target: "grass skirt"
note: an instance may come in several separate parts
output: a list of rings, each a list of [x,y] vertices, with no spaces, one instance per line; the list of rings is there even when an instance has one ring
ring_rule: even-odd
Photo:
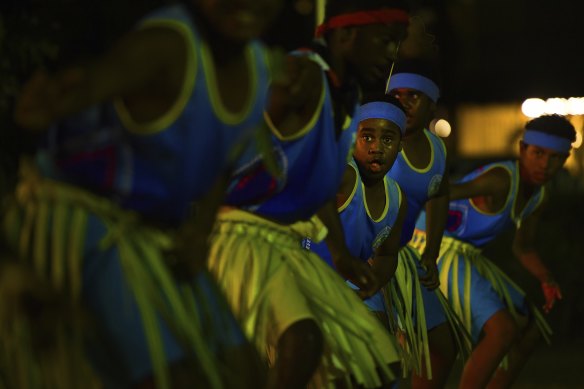
[[[472,312],[473,304],[481,304],[480,300],[475,300],[473,296],[473,284],[475,292],[480,292],[487,288],[493,288],[498,297],[513,316],[517,318],[520,301],[525,305],[529,312],[533,316],[543,338],[548,342],[552,331],[542,314],[533,304],[527,304],[523,290],[510,279],[505,273],[486,257],[482,255],[481,250],[473,245],[450,237],[444,236],[442,242],[438,261],[440,280],[440,287],[442,291],[448,298],[454,310],[460,318],[468,332],[473,334],[474,341],[477,341],[479,329],[473,321],[473,316]],[[425,245],[425,232],[416,229],[413,241],[418,249],[423,249]],[[473,280],[473,272],[478,272],[478,276],[474,278],[483,278],[487,283],[478,290],[476,284],[479,280]]]
[[[393,339],[341,277],[314,253],[301,247],[302,238],[309,237],[318,243],[326,229],[315,221],[285,226],[274,223],[249,213],[230,208],[220,212],[212,237],[209,267],[216,276],[245,332],[270,364],[276,360],[275,349],[280,336],[291,324],[304,319],[313,319],[324,333],[325,349],[320,368],[315,375],[311,384],[316,387],[332,387],[332,380],[345,379],[348,384],[351,378],[365,387],[378,387],[382,382],[380,372],[386,376],[385,382],[394,378],[387,365],[399,361],[397,346]]]
[[[419,251],[407,244],[399,250],[398,265],[394,276],[387,287],[383,289],[388,312],[394,312],[395,316],[389,315],[391,328],[396,332],[402,333],[402,364],[404,375],[411,370],[430,379],[432,378],[428,337],[428,331],[440,324],[446,322],[450,325],[460,356],[465,360],[471,352],[468,342],[469,335],[443,295],[440,290],[428,291],[421,285],[419,279],[421,270]],[[397,316],[397,322],[393,318]],[[431,317],[427,317],[429,313]]]
[[[180,344],[185,356],[193,357],[208,382],[207,387],[222,388],[219,367],[202,329],[205,317],[201,312],[200,299],[195,288],[187,283],[179,283],[174,280],[164,260],[165,251],[171,248],[171,236],[165,232],[140,223],[136,214],[120,209],[111,202],[80,189],[42,178],[32,171],[24,171],[25,178],[18,185],[15,197],[10,201],[3,216],[3,232],[8,243],[20,259],[26,263],[38,277],[50,284],[71,306],[86,308],[83,290],[84,259],[90,249],[97,253],[108,250],[116,252],[116,265],[122,269],[124,283],[130,291],[142,327],[134,331],[142,331],[146,340],[150,364],[158,388],[170,388],[170,380],[165,351],[166,338],[161,335],[161,326],[169,327],[174,337]],[[31,329],[18,323],[11,328],[3,327],[0,363],[10,362],[10,371],[23,377],[31,376],[35,384],[27,387],[57,387],[61,388],[90,387],[87,377],[82,379],[83,385],[67,382],[78,373],[82,361],[63,358],[59,361],[47,361],[48,355],[37,355],[30,344],[6,341],[17,334],[23,339],[30,338]],[[49,336],[61,337],[70,349],[62,355],[82,356],[84,337],[83,328],[73,326],[73,330],[60,328]],[[98,220],[105,231],[104,236],[92,238],[97,247],[86,247],[91,238],[87,233],[91,220]],[[60,364],[48,370],[41,367]]]

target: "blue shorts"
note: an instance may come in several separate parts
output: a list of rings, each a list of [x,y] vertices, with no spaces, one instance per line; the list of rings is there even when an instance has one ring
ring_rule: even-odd
[[[99,349],[90,351],[95,357],[98,371],[113,380],[134,383],[139,382],[152,374],[152,365],[141,316],[138,307],[126,281],[117,248],[113,246],[106,250],[101,250],[98,246],[106,231],[103,222],[95,216],[90,216],[88,223],[85,244],[83,272],[83,297],[90,311],[102,330],[100,334],[104,344],[90,345]],[[231,348],[244,344],[246,340],[235,319],[227,308],[227,304],[212,278],[206,270],[197,274],[192,284],[196,301],[202,320],[203,339],[208,340],[208,348],[220,354]],[[169,365],[182,359],[185,353],[163,320],[159,318],[158,323],[163,344],[166,360]]]
[[[459,252],[458,268],[457,270],[459,275],[458,280],[458,297],[464,312],[465,306],[464,283],[464,276],[467,266],[470,266],[470,304],[471,326],[470,331],[474,343],[478,342],[484,324],[496,313],[501,310],[508,308],[504,300],[497,292],[489,280],[482,275],[471,261],[465,258],[463,254]],[[527,304],[523,294],[503,279],[500,279],[501,284],[505,287],[514,306],[517,312],[526,316],[529,312]],[[451,303],[453,302],[453,278],[454,264],[449,272],[448,298]]]
[[[443,308],[439,300],[435,290],[430,291],[421,284],[421,293],[424,306],[426,321],[426,329],[429,331],[442,324],[447,322],[446,316]],[[425,276],[426,272],[421,264],[419,254],[416,257],[416,269],[419,277]],[[417,253],[417,249],[413,251]],[[415,300],[414,304],[418,303]]]

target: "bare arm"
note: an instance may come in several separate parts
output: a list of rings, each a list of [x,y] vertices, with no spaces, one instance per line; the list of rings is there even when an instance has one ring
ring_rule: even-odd
[[[335,198],[326,203],[318,213],[318,216],[328,230],[326,241],[329,250],[333,261],[337,270],[344,278],[349,280],[359,287],[358,293],[363,299],[371,296],[378,290],[380,286],[369,265],[353,257],[349,251],[346,245],[343,228],[337,208]]]
[[[325,81],[320,66],[313,61],[307,58],[292,56],[288,56],[284,76],[273,82],[270,88],[270,97],[266,111],[266,115],[268,123],[274,133],[281,138],[293,138],[308,129],[320,113],[325,91]]]
[[[67,69],[51,75],[39,70],[25,85],[18,100],[15,113],[15,121],[24,128],[36,131],[46,129],[51,123],[94,104],[116,97],[123,98],[152,85],[155,81],[169,90],[158,92],[167,92],[170,101],[178,95],[180,88],[177,84],[181,82],[184,71],[186,51],[184,39],[175,31],[163,28],[148,28],[130,33],[118,42],[108,54],[94,62],[86,65]],[[172,96],[174,90],[176,96]]]
[[[223,204],[225,195],[229,180],[227,174],[219,177],[209,192],[202,198],[194,204],[192,214],[181,226],[176,232],[173,253],[176,259],[175,267],[179,276],[184,279],[186,277],[189,282],[197,272],[206,267],[206,263],[208,254],[208,239],[213,227],[219,207]]]
[[[395,273],[398,262],[398,254],[400,247],[400,242],[402,227],[407,211],[407,202],[402,191],[402,199],[396,220],[389,236],[378,248],[375,252],[370,262],[372,266],[372,270],[379,280],[381,286],[386,285],[391,279]]]
[[[421,256],[421,263],[426,270],[426,274],[419,279],[422,285],[431,290],[436,289],[439,285],[439,276],[436,262],[438,258],[443,234],[447,221],[449,201],[448,168],[447,163],[442,181],[440,185],[438,193],[426,203],[426,246]]]
[[[509,174],[502,168],[494,168],[474,178],[473,180],[462,183],[450,184],[449,189],[449,201],[455,200],[483,196],[506,196],[509,190],[510,180]]]
[[[513,252],[524,268],[536,278],[540,282],[546,302],[543,309],[546,313],[550,311],[556,300],[562,298],[561,290],[550,271],[544,264],[535,248],[535,243],[537,227],[542,212],[548,200],[544,198],[543,203],[528,217],[523,222],[516,232],[513,244]]]

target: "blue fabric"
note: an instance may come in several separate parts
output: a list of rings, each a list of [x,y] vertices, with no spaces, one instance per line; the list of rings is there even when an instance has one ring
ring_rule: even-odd
[[[364,300],[363,301],[370,311],[377,312],[385,312],[386,310],[385,301],[382,293],[383,292],[379,291],[371,297]],[[347,280],[346,282],[349,287],[354,290],[360,290],[357,286],[351,282]]]
[[[340,218],[343,228],[345,241],[351,255],[366,262],[373,256],[375,250],[389,236],[397,218],[401,202],[400,188],[395,181],[385,177],[385,186],[388,200],[387,211],[380,220],[374,220],[369,214],[365,204],[364,189],[355,160],[348,164],[355,170],[356,178],[354,193],[347,201],[348,205],[340,212]],[[325,242],[311,245],[311,250],[315,252],[332,267],[334,266],[330,252]],[[364,301],[368,307],[375,311],[385,311],[385,305],[381,292]],[[354,289],[358,287],[347,281]]]
[[[466,267],[470,265],[471,279],[470,295],[471,313],[471,335],[474,343],[478,342],[483,326],[494,314],[503,309],[507,308],[506,304],[499,296],[489,281],[481,275],[471,261],[460,257],[457,270],[459,275],[458,280],[459,301],[465,302],[464,289],[464,275],[466,271]],[[504,280],[501,280],[510,294],[511,299],[517,311],[523,315],[527,315],[529,311],[524,296],[508,283]],[[448,299],[453,302],[453,283],[449,281],[448,290]],[[453,280],[454,265],[449,272],[449,280]],[[464,256],[461,252],[460,256]]]
[[[108,348],[105,353],[111,357],[117,358],[115,368],[120,371],[114,375],[125,377],[131,382],[138,383],[152,374],[152,366],[141,317],[134,298],[125,279],[118,250],[114,247],[104,250],[99,249],[99,243],[105,236],[106,228],[101,220],[93,215],[89,217],[84,254],[83,279],[83,298],[94,317],[103,329]],[[210,275],[206,271],[198,274],[193,281],[196,301],[202,318],[204,337],[212,351],[220,353],[246,343],[245,338],[233,316],[227,308],[227,304],[215,285]],[[163,342],[166,358],[169,365],[180,360],[186,356],[164,321],[160,318],[158,322]]]
[[[440,90],[436,83],[430,79],[421,75],[413,73],[396,73],[391,76],[386,92],[388,93],[395,89],[405,88],[412,89],[422,92],[430,98],[433,102],[437,102],[440,96]]]
[[[360,122],[367,119],[384,119],[392,122],[398,126],[402,134],[404,134],[406,130],[406,125],[407,117],[403,110],[392,104],[383,102],[373,102],[362,105],[359,109],[358,121]]]
[[[388,173],[388,176],[398,182],[406,197],[408,206],[407,213],[402,229],[401,245],[405,246],[411,239],[418,217],[429,199],[436,194],[442,181],[446,166],[446,150],[441,138],[424,129],[424,132],[431,145],[431,163],[424,169],[413,169],[407,160],[407,157],[404,150],[399,154],[394,164]]]
[[[272,177],[263,165],[262,158],[258,150],[252,147],[245,152],[243,161],[238,162],[239,173],[231,183],[226,203],[282,223],[292,223],[299,220],[308,220],[328,201],[333,199],[340,185],[345,167],[350,155],[350,151],[353,144],[358,123],[353,119],[348,127],[344,128],[337,139],[330,90],[325,81],[324,102],[314,126],[300,137],[284,141],[276,136],[272,136],[273,149],[278,163],[283,169],[283,177]],[[297,53],[314,59],[315,53]],[[355,111],[359,107],[355,101]],[[323,78],[326,78],[323,69]]]
[[[568,139],[557,136],[550,134],[545,133],[536,130],[526,129],[523,139],[524,143],[551,149],[561,153],[569,153],[572,147],[572,142]]]
[[[444,311],[435,291],[431,291],[421,285],[422,304],[423,302],[426,321],[426,329],[430,330],[447,321]],[[417,278],[427,275],[426,272],[422,266],[420,260],[420,253],[414,248],[408,245],[401,248],[401,250],[407,250],[407,255],[414,259],[416,266]],[[419,301],[414,297],[412,309],[414,322],[418,320],[416,308]],[[412,295],[415,296],[414,292],[412,284]]]
[[[52,129],[48,137],[47,147],[38,159],[41,170],[47,176],[86,188],[109,198],[125,208],[138,211],[145,217],[165,224],[176,225],[185,218],[190,203],[207,193],[218,177],[230,166],[234,147],[249,138],[253,131],[262,120],[269,77],[263,49],[258,43],[250,43],[252,66],[255,70],[257,87],[247,116],[238,123],[230,123],[217,112],[211,101],[211,90],[215,88],[209,65],[205,66],[203,44],[188,12],[182,5],[160,9],[147,17],[144,22],[170,22],[180,26],[194,37],[195,68],[187,70],[194,74],[194,88],[178,118],[161,131],[146,135],[141,135],[128,131],[123,125],[117,112],[112,103],[90,108],[76,117],[59,124]]]
[[[422,297],[425,312],[426,324],[426,328],[428,331],[446,322],[447,320],[442,306],[435,291],[430,291],[422,285],[421,287]],[[416,269],[419,277],[426,276],[426,271],[422,266],[420,260],[420,256],[417,250],[412,250],[416,252],[415,259],[416,257]],[[416,303],[414,299],[414,307]]]
[[[482,247],[506,230],[516,226],[536,209],[542,199],[544,188],[540,188],[534,193],[525,206],[520,215],[515,215],[514,208],[519,181],[519,169],[517,161],[505,161],[486,165],[470,173],[461,179],[460,182],[467,182],[494,168],[502,168],[509,172],[511,179],[511,188],[505,205],[501,211],[495,214],[486,214],[478,210],[469,198],[449,202],[449,214],[444,235],[472,244],[477,247]],[[415,228],[425,231],[425,213],[421,213]]]

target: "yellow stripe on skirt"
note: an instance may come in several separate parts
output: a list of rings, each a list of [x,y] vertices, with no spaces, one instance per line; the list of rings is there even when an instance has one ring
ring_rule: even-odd
[[[157,387],[166,389],[171,386],[162,339],[158,328],[157,313],[161,314],[185,349],[187,354],[193,353],[208,379],[209,385],[215,388],[222,387],[217,362],[202,336],[200,328],[201,319],[192,301],[194,289],[176,284],[164,260],[163,252],[171,247],[172,242],[169,234],[140,223],[136,214],[121,209],[108,200],[94,195],[81,189],[43,178],[31,166],[23,165],[24,178],[17,187],[16,194],[5,210],[3,229],[7,239],[22,259],[30,260],[35,272],[41,277],[50,281],[55,289],[64,294],[72,304],[79,304],[81,300],[83,255],[86,226],[91,214],[98,216],[108,228],[108,233],[101,242],[101,248],[105,250],[115,245],[118,249],[126,280],[135,298],[143,321]],[[20,365],[23,369],[33,368],[37,357],[20,344],[21,350],[2,350],[15,358],[21,358]],[[60,381],[52,386],[49,376],[49,387],[81,387],[78,385],[68,386],[60,384],[68,377],[60,377]],[[23,373],[40,375],[47,371],[37,369],[36,373],[29,371]],[[82,333],[72,335],[79,338],[78,347],[82,347]],[[73,355],[84,355],[80,348]],[[10,336],[3,332],[0,337]],[[19,332],[27,330],[18,327]]]
[[[351,377],[364,387],[378,387],[382,382],[379,371],[390,380],[395,379],[387,366],[400,360],[395,341],[338,274],[314,253],[301,247],[301,240],[308,235],[316,241],[323,240],[323,227],[312,222],[298,223],[292,226],[283,226],[238,209],[228,208],[220,211],[212,237],[209,265],[211,270],[216,276],[245,332],[270,364],[274,362],[274,351],[280,336],[291,324],[304,319],[313,319],[321,327],[325,340],[325,350],[321,365],[310,386],[319,387],[333,387],[332,380],[343,379],[350,385]]]
[[[397,323],[390,319],[390,324],[393,331],[403,333],[404,337],[402,343],[402,365],[404,377],[411,370],[430,379],[432,378],[428,337],[428,331],[426,327],[426,317],[422,294],[422,290],[417,269],[417,262],[420,258],[419,251],[410,244],[401,248],[398,255],[398,265],[394,276],[383,292],[388,312],[394,312],[397,317]],[[451,330],[461,358],[465,361],[470,353],[470,336],[444,296],[440,290],[434,290]],[[390,318],[394,317],[390,314]]]
[[[443,236],[438,262],[440,273],[440,288],[447,297],[449,285],[452,289],[452,298],[450,302],[454,310],[461,319],[465,327],[470,333],[472,328],[471,307],[471,266],[465,266],[465,275],[458,274],[458,261],[464,260],[469,262],[476,268],[478,272],[490,282],[496,292],[506,305],[512,315],[517,318],[518,314],[513,303],[505,284],[508,284],[525,297],[524,291],[505,274],[502,270],[486,257],[482,255],[481,250],[473,245],[450,237]],[[532,303],[528,302],[529,309],[543,338],[549,343],[552,331],[549,325],[539,310]],[[414,234],[414,241],[419,249],[423,249],[425,245],[425,232],[417,229]],[[460,277],[464,277],[464,301],[460,301],[459,284]],[[454,269],[452,278],[449,277],[450,269]]]

